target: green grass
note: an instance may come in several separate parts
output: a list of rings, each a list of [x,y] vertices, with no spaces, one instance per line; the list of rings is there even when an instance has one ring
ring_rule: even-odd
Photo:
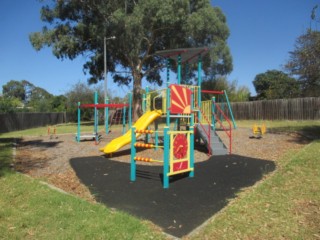
[[[151,224],[140,220],[122,212],[117,211],[113,211],[100,204],[92,204],[78,198],[58,192],[39,182],[39,181],[11,171],[9,167],[9,159],[11,160],[12,145],[2,139],[0,143],[1,150],[0,155],[0,169],[1,173],[0,180],[0,239],[163,239],[164,237],[160,232],[154,229]]]
[[[111,210],[101,204],[92,204],[80,199],[55,191],[35,180],[11,171],[10,166],[12,151],[11,137],[16,137],[28,135],[47,135],[47,128],[39,128],[0,135],[0,239],[23,239],[27,238],[42,239],[138,239],[164,239],[163,235],[149,223],[135,218],[125,213]],[[285,157],[277,161],[277,170],[253,187],[246,189],[239,193],[237,198],[230,201],[229,205],[219,213],[214,216],[202,230],[190,238],[195,239],[320,239],[320,233],[320,140],[315,140],[300,151],[292,150],[287,153]],[[283,132],[299,131],[319,138],[320,121],[265,121],[268,130]],[[77,125],[57,126],[58,133],[74,133]],[[255,123],[260,124],[264,122],[252,121],[241,121],[237,123],[239,127],[250,127]],[[92,125],[87,128],[92,129]]]
[[[25,136],[44,136],[48,135],[48,128],[47,126],[45,127],[41,127],[23,130],[10,132],[8,133],[0,133],[0,138],[17,138]],[[76,134],[77,132],[77,124],[75,123],[70,123],[68,124],[63,124],[55,125],[56,129],[56,134]],[[85,123],[81,123],[81,134],[86,133],[92,133],[94,129],[93,124],[93,122],[83,122]],[[121,129],[122,131],[122,125],[114,125],[110,127],[111,130],[116,129]],[[104,131],[104,125],[99,125],[98,128],[99,131],[102,132]],[[50,126],[51,135],[53,132],[53,127],[55,126]]]
[[[320,141],[314,141],[297,154],[294,150],[286,155],[278,164],[278,170],[254,188],[247,189],[240,193],[238,198],[230,202],[229,206],[215,216],[205,228],[193,238],[198,239],[302,239],[320,239],[320,169],[319,165],[320,159]]]
[[[264,123],[267,127],[267,131],[276,133],[279,132],[299,132],[304,134],[312,138],[319,139],[320,137],[320,121],[267,121],[259,120],[255,121],[251,120],[244,121],[238,121],[236,122],[238,127],[244,127],[251,128],[255,124],[260,125]]]

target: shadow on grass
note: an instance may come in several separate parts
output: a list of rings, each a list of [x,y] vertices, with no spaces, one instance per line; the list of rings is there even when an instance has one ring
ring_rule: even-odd
[[[4,173],[10,171],[10,169],[12,162],[13,157],[12,156],[12,150],[11,150],[13,146],[13,139],[11,138],[0,138],[0,149],[1,147],[0,156],[0,177],[3,176]]]
[[[40,139],[34,140],[27,140],[19,139],[18,138],[17,143],[19,147],[30,146],[30,147],[35,146],[41,148],[50,148],[55,147],[59,144],[64,142],[62,141],[51,141],[51,140],[48,136],[48,141],[44,140],[38,140]],[[58,137],[53,137],[56,139],[58,139]]]
[[[296,141],[294,142],[302,143],[306,143],[306,142],[311,140],[320,139],[320,125],[312,125],[308,126],[304,126],[300,127],[300,126],[295,127],[291,126],[281,127],[277,127],[269,128],[268,131],[270,133],[277,134],[281,134],[285,133],[290,134],[296,134]]]
[[[137,178],[136,182],[130,182],[130,164],[107,159],[100,157],[72,158],[70,163],[80,180],[97,196],[97,200],[109,207],[124,211],[143,219],[146,219],[161,227],[163,231],[177,237],[181,237],[186,235],[210,218],[227,205],[229,200],[236,197],[238,192],[242,189],[253,185],[258,181],[262,179],[264,175],[275,170],[275,163],[272,161],[250,158],[237,155],[229,155],[211,157],[208,161],[195,163],[195,178],[190,178],[185,175],[181,175],[170,178],[170,185],[169,189],[163,189],[162,184],[162,166],[137,165]]]

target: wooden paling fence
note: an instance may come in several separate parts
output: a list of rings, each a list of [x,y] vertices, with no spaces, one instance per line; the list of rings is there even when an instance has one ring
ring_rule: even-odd
[[[0,133],[4,133],[14,131],[27,129],[36,127],[40,127],[50,125],[54,125],[58,124],[65,123],[71,119],[72,115],[68,113],[64,112],[58,113],[28,113],[19,112],[15,113],[0,113]]]
[[[231,103],[231,107],[235,120],[320,120],[320,97],[310,97],[308,98],[282,99],[274,100],[268,100],[245,102],[241,102]],[[211,116],[211,101],[202,101],[201,111],[207,116]],[[230,115],[226,103],[217,103],[220,107],[226,114],[230,119]]]
[[[245,102],[231,103],[231,107],[236,120],[320,120],[320,97],[309,97],[307,98],[284,99],[274,100],[265,100],[259,101]]]

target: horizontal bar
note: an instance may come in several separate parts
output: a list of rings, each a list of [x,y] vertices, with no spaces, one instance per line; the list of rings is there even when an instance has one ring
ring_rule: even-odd
[[[118,108],[127,107],[130,105],[128,104],[82,104],[78,107],[83,108],[104,108],[108,107],[113,108]]]
[[[224,91],[209,90],[201,90],[202,93],[206,93],[217,94],[224,94]]]
[[[189,169],[185,169],[180,171],[171,172],[167,174],[167,176],[171,176],[182,173],[189,172],[195,170],[192,168],[187,168]]]
[[[178,133],[187,134],[191,134],[194,132],[190,131],[168,131],[168,134],[180,134]]]

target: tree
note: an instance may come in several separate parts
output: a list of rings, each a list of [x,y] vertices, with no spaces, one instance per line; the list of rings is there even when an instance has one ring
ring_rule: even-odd
[[[30,95],[30,99],[28,105],[28,107],[31,107],[32,111],[37,112],[49,112],[53,111],[52,103],[53,95],[49,93],[45,90],[39,87],[34,87],[31,91]]]
[[[297,78],[301,84],[301,87],[303,96],[313,96],[315,97],[320,96],[320,32],[309,29],[306,33],[300,36],[296,41],[295,47],[294,51],[290,52],[290,58],[285,67],[292,75],[297,77]]]
[[[103,93],[99,87],[93,88],[91,88],[87,85],[83,83],[79,82],[78,83],[72,86],[71,88],[65,95],[67,99],[66,103],[67,111],[71,113],[73,113],[76,119],[77,113],[78,102],[86,104],[93,104],[94,102],[94,92],[98,90],[98,103],[102,103],[104,101],[102,97]],[[81,109],[81,116],[83,120],[91,120],[93,117],[94,113],[93,108],[85,108]]]
[[[62,112],[66,110],[66,108],[67,98],[63,95],[59,95],[57,96],[53,96],[51,103],[53,112]]]
[[[26,98],[26,94],[24,86],[22,82],[21,81],[11,80],[6,84],[2,86],[3,90],[3,97],[6,98],[14,98],[18,99],[22,102],[25,102]]]
[[[19,99],[10,97],[11,98],[3,97],[5,96],[0,96],[0,113],[7,113],[16,112],[18,107],[22,106],[21,105],[21,101]]]
[[[225,90],[227,92],[229,100],[232,102],[239,102],[248,101],[250,96],[250,92],[248,88],[244,86],[242,86],[238,87],[236,81],[229,82],[226,77],[222,76],[213,79],[208,79],[202,82],[202,84],[201,88],[205,90],[214,90],[221,91]],[[203,94],[202,99],[205,100],[209,100],[211,99],[213,95],[211,94]],[[218,98],[217,101],[219,101]]]
[[[278,99],[298,97],[299,93],[299,85],[296,79],[290,77],[285,73],[281,71],[275,70],[269,70],[264,73],[259,74],[254,78],[253,84],[257,93],[257,99]]]
[[[229,35],[225,17],[219,8],[212,7],[209,0],[182,0],[178,1],[166,0],[124,0],[120,1],[100,0],[81,1],[77,0],[64,1],[60,0],[41,8],[41,18],[48,25],[43,28],[41,32],[36,32],[30,35],[30,40],[36,51],[46,46],[52,47],[53,54],[58,58],[67,58],[72,59],[82,54],[90,54],[90,57],[83,67],[91,76],[88,82],[95,83],[99,80],[103,79],[104,59],[103,53],[104,39],[114,35],[118,39],[108,41],[107,47],[108,57],[107,55],[108,70],[112,72],[114,81],[126,85],[133,81],[133,116],[135,120],[141,113],[141,84],[144,77],[147,81],[161,85],[160,71],[165,60],[153,54],[159,50],[187,47],[210,46],[211,54],[204,62],[206,74],[210,71],[223,74],[228,73],[232,70],[232,61],[226,41]]]

